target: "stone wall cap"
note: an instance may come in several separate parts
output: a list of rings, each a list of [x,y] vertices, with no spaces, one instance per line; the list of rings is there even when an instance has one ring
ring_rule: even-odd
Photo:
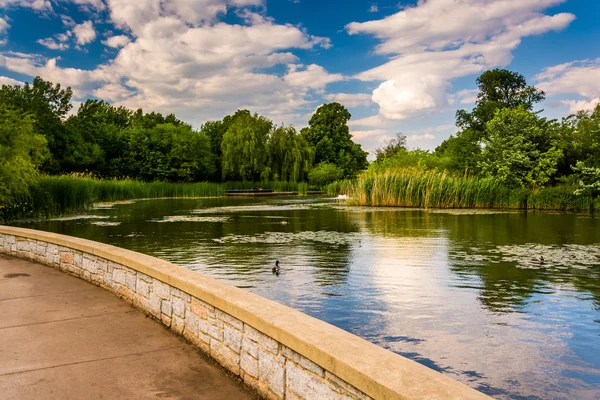
[[[158,258],[106,244],[49,232],[0,225],[0,233],[38,240],[70,248],[95,255],[136,270],[166,283],[216,307],[280,342],[375,399],[489,399],[489,397],[453,379],[376,345],[330,324],[283,305]]]

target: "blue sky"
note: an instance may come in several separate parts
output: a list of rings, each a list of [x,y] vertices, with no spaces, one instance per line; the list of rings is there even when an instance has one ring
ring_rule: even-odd
[[[454,116],[457,108],[473,108],[475,78],[488,68],[503,67],[523,73],[529,81],[547,92],[548,98],[541,106],[548,117],[559,117],[596,106],[600,97],[600,2],[587,0],[413,0],[399,1],[313,0],[0,0],[0,83],[19,84],[36,76],[73,87],[76,103],[89,98],[100,98],[128,107],[174,114],[198,127],[207,120],[219,119],[241,107],[267,115],[277,122],[304,127],[314,110],[326,101],[339,101],[352,111],[351,131],[357,141],[370,151],[399,131],[408,136],[410,146],[432,149],[455,131]]]

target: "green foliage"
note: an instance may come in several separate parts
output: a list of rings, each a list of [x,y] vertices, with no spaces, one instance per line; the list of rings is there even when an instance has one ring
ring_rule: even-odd
[[[152,128],[135,127],[131,128],[128,151],[128,158],[132,175],[144,181],[152,181],[157,180],[175,182],[194,182],[208,179],[215,171],[209,140],[204,134],[193,131],[189,125],[175,125],[168,123],[156,125]]]
[[[572,167],[574,171],[577,175],[579,179],[579,187],[574,193],[575,195],[580,196],[587,196],[598,197],[600,194],[600,168],[592,167],[586,167],[584,162],[579,161],[576,166]]]
[[[270,176],[262,176],[275,181],[284,180],[295,182],[306,180],[309,171],[312,165],[313,155],[313,151],[303,136],[297,134],[295,128],[280,126],[273,130],[270,136],[268,144],[268,166],[265,171],[268,169]]]
[[[313,185],[317,187],[323,187],[329,184],[342,178],[345,172],[339,167],[334,164],[328,163],[320,163],[315,167],[311,170],[308,176],[309,182]]]
[[[487,136],[484,141],[485,146],[479,166],[484,176],[493,177],[503,184],[512,187],[522,187],[527,185],[533,188],[542,187],[547,184],[556,171],[557,164],[562,155],[561,151],[553,147],[546,152],[542,152],[539,138],[546,136],[543,127],[536,115],[522,107],[514,109],[507,108],[498,110],[494,118],[486,126]]]
[[[273,126],[272,121],[264,117],[257,114],[253,116],[249,114],[243,114],[236,118],[224,135],[222,142],[222,173],[224,179],[236,180],[240,180],[244,181],[249,180],[257,181],[263,178],[267,179],[270,173],[264,171],[267,166],[268,155],[267,148],[269,135]]]
[[[0,103],[0,210],[27,201],[29,197],[29,186],[35,182],[38,176],[38,169],[48,155],[46,138],[35,133],[34,120],[30,114],[24,114],[8,108]]]
[[[304,128],[301,133],[315,150],[314,155],[314,161],[316,165],[324,162],[334,164],[343,169],[345,177],[353,177],[359,172],[365,169],[368,165],[367,158],[367,153],[362,150],[361,146],[353,142],[347,124],[351,117],[349,111],[342,105],[334,102],[320,106],[310,119],[308,128]]]
[[[59,83],[55,85],[36,76],[32,84],[26,83],[22,86],[13,86],[3,85],[0,91],[0,102],[23,112],[32,114],[34,118],[35,132],[46,137],[52,157],[47,158],[47,163],[43,166],[46,171],[56,172],[64,170],[70,159],[83,159],[87,161],[88,157],[94,157],[88,154],[90,150],[86,148],[83,142],[78,136],[74,136],[63,126],[62,121],[72,107],[70,103],[72,95],[72,91],[70,87],[63,89]]]
[[[375,150],[376,160],[377,162],[381,162],[386,159],[394,156],[402,151],[407,151],[407,143],[406,136],[400,133],[398,133],[394,138],[387,141],[381,146]]]

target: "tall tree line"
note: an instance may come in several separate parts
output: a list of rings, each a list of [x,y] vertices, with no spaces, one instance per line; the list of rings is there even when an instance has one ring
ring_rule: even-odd
[[[3,85],[0,91],[0,178],[8,199],[8,180],[18,181],[25,185],[39,173],[54,174],[86,172],[101,178],[130,178],[146,181],[195,182],[202,181],[265,181],[269,180],[306,181],[314,168],[323,168],[322,163],[332,164],[347,177],[352,177],[367,166],[366,155],[352,140],[346,124],[351,114],[339,103],[325,104],[318,109],[308,127],[300,133],[292,126],[278,126],[267,118],[246,110],[240,110],[217,121],[208,121],[197,130],[172,114],[165,116],[157,112],[145,113],[140,109],[134,111],[99,100],[86,100],[72,116],[72,90],[36,77],[32,82],[13,86]],[[20,162],[23,166],[18,174],[14,170]],[[19,151],[13,151],[18,144]]]

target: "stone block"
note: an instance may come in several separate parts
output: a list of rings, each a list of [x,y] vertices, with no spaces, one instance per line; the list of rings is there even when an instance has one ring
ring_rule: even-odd
[[[138,274],[137,280],[136,283],[136,293],[137,293],[147,298],[150,296],[151,289],[151,285],[147,282],[141,279]]]
[[[183,299],[186,302],[190,302],[191,300],[191,296],[188,294],[184,292],[179,289],[172,287],[171,290],[171,294],[176,297]]]
[[[340,396],[329,387],[324,379],[317,376],[288,360],[286,364],[286,387],[290,389],[295,393],[304,398],[309,399],[332,400],[337,400]]]
[[[196,316],[194,314],[188,313],[184,320],[185,328],[185,329],[195,333],[199,331],[199,327],[200,319]]]
[[[191,302],[191,306],[190,308],[191,312],[198,316],[198,317],[203,319],[207,319],[208,317],[209,312],[214,312],[214,307],[213,307],[202,301],[192,297]]]
[[[127,281],[127,277],[125,272],[121,269],[113,269],[112,278],[114,282],[120,285],[126,285]]]
[[[244,324],[244,329],[243,327],[244,335],[244,336],[251,340],[255,342],[258,342],[261,334],[259,331],[252,327],[246,324]]]
[[[161,303],[161,311],[162,313],[170,318],[172,314],[172,307],[170,302],[166,300],[162,300]]]
[[[242,350],[246,352],[255,358],[258,358],[258,353],[259,349],[258,344],[250,340],[245,336],[244,336],[242,340]]]
[[[73,264],[74,262],[74,257],[73,253],[69,252],[61,252],[60,255],[60,259],[61,263],[68,264]]]
[[[232,316],[218,309],[216,311],[215,309],[216,318],[235,327],[236,329],[241,330],[243,329],[243,322]]]
[[[310,360],[287,347],[282,345],[281,348],[283,356],[288,359],[299,365],[303,368],[308,370],[312,372],[320,377],[325,377],[325,370],[321,367],[315,363]]]
[[[217,340],[221,342],[223,342],[224,338],[224,334],[223,329],[218,327],[211,324],[208,324],[207,333],[212,337]]]
[[[182,334],[185,327],[185,321],[181,318],[173,314],[171,324],[171,329],[177,333]]]
[[[128,272],[126,275],[126,284],[128,288],[134,292],[136,291],[136,282],[137,280],[135,271],[131,271],[133,272]]]
[[[284,398],[284,388],[285,384],[284,380],[285,372],[285,367],[283,362],[277,357],[261,349],[259,352],[259,381],[264,384],[275,394],[281,398]]]
[[[349,398],[361,400],[372,400],[372,398],[362,392],[343,380],[328,371],[325,372],[325,377],[329,386],[336,390],[346,394]]]
[[[186,306],[186,302],[182,299],[178,297],[173,297],[172,300],[173,312],[177,315],[183,318],[185,317]]]
[[[240,368],[246,373],[250,375],[255,378],[258,378],[258,359],[254,358],[249,354],[245,352],[242,352],[240,358]]]
[[[240,374],[240,355],[234,352],[219,341],[215,340],[210,340],[210,355],[218,361],[222,365],[231,372],[236,375]]]
[[[239,353],[241,348],[242,340],[242,332],[231,325],[225,324],[224,327],[224,343],[231,349],[237,353]]]
[[[156,279],[153,279],[152,286],[152,291],[158,296],[163,299],[169,299],[170,297],[170,286]]]
[[[261,333],[260,333],[258,342],[261,349],[267,350],[268,351],[276,355],[279,351],[279,346],[280,346],[279,342],[278,342],[270,337]]]

